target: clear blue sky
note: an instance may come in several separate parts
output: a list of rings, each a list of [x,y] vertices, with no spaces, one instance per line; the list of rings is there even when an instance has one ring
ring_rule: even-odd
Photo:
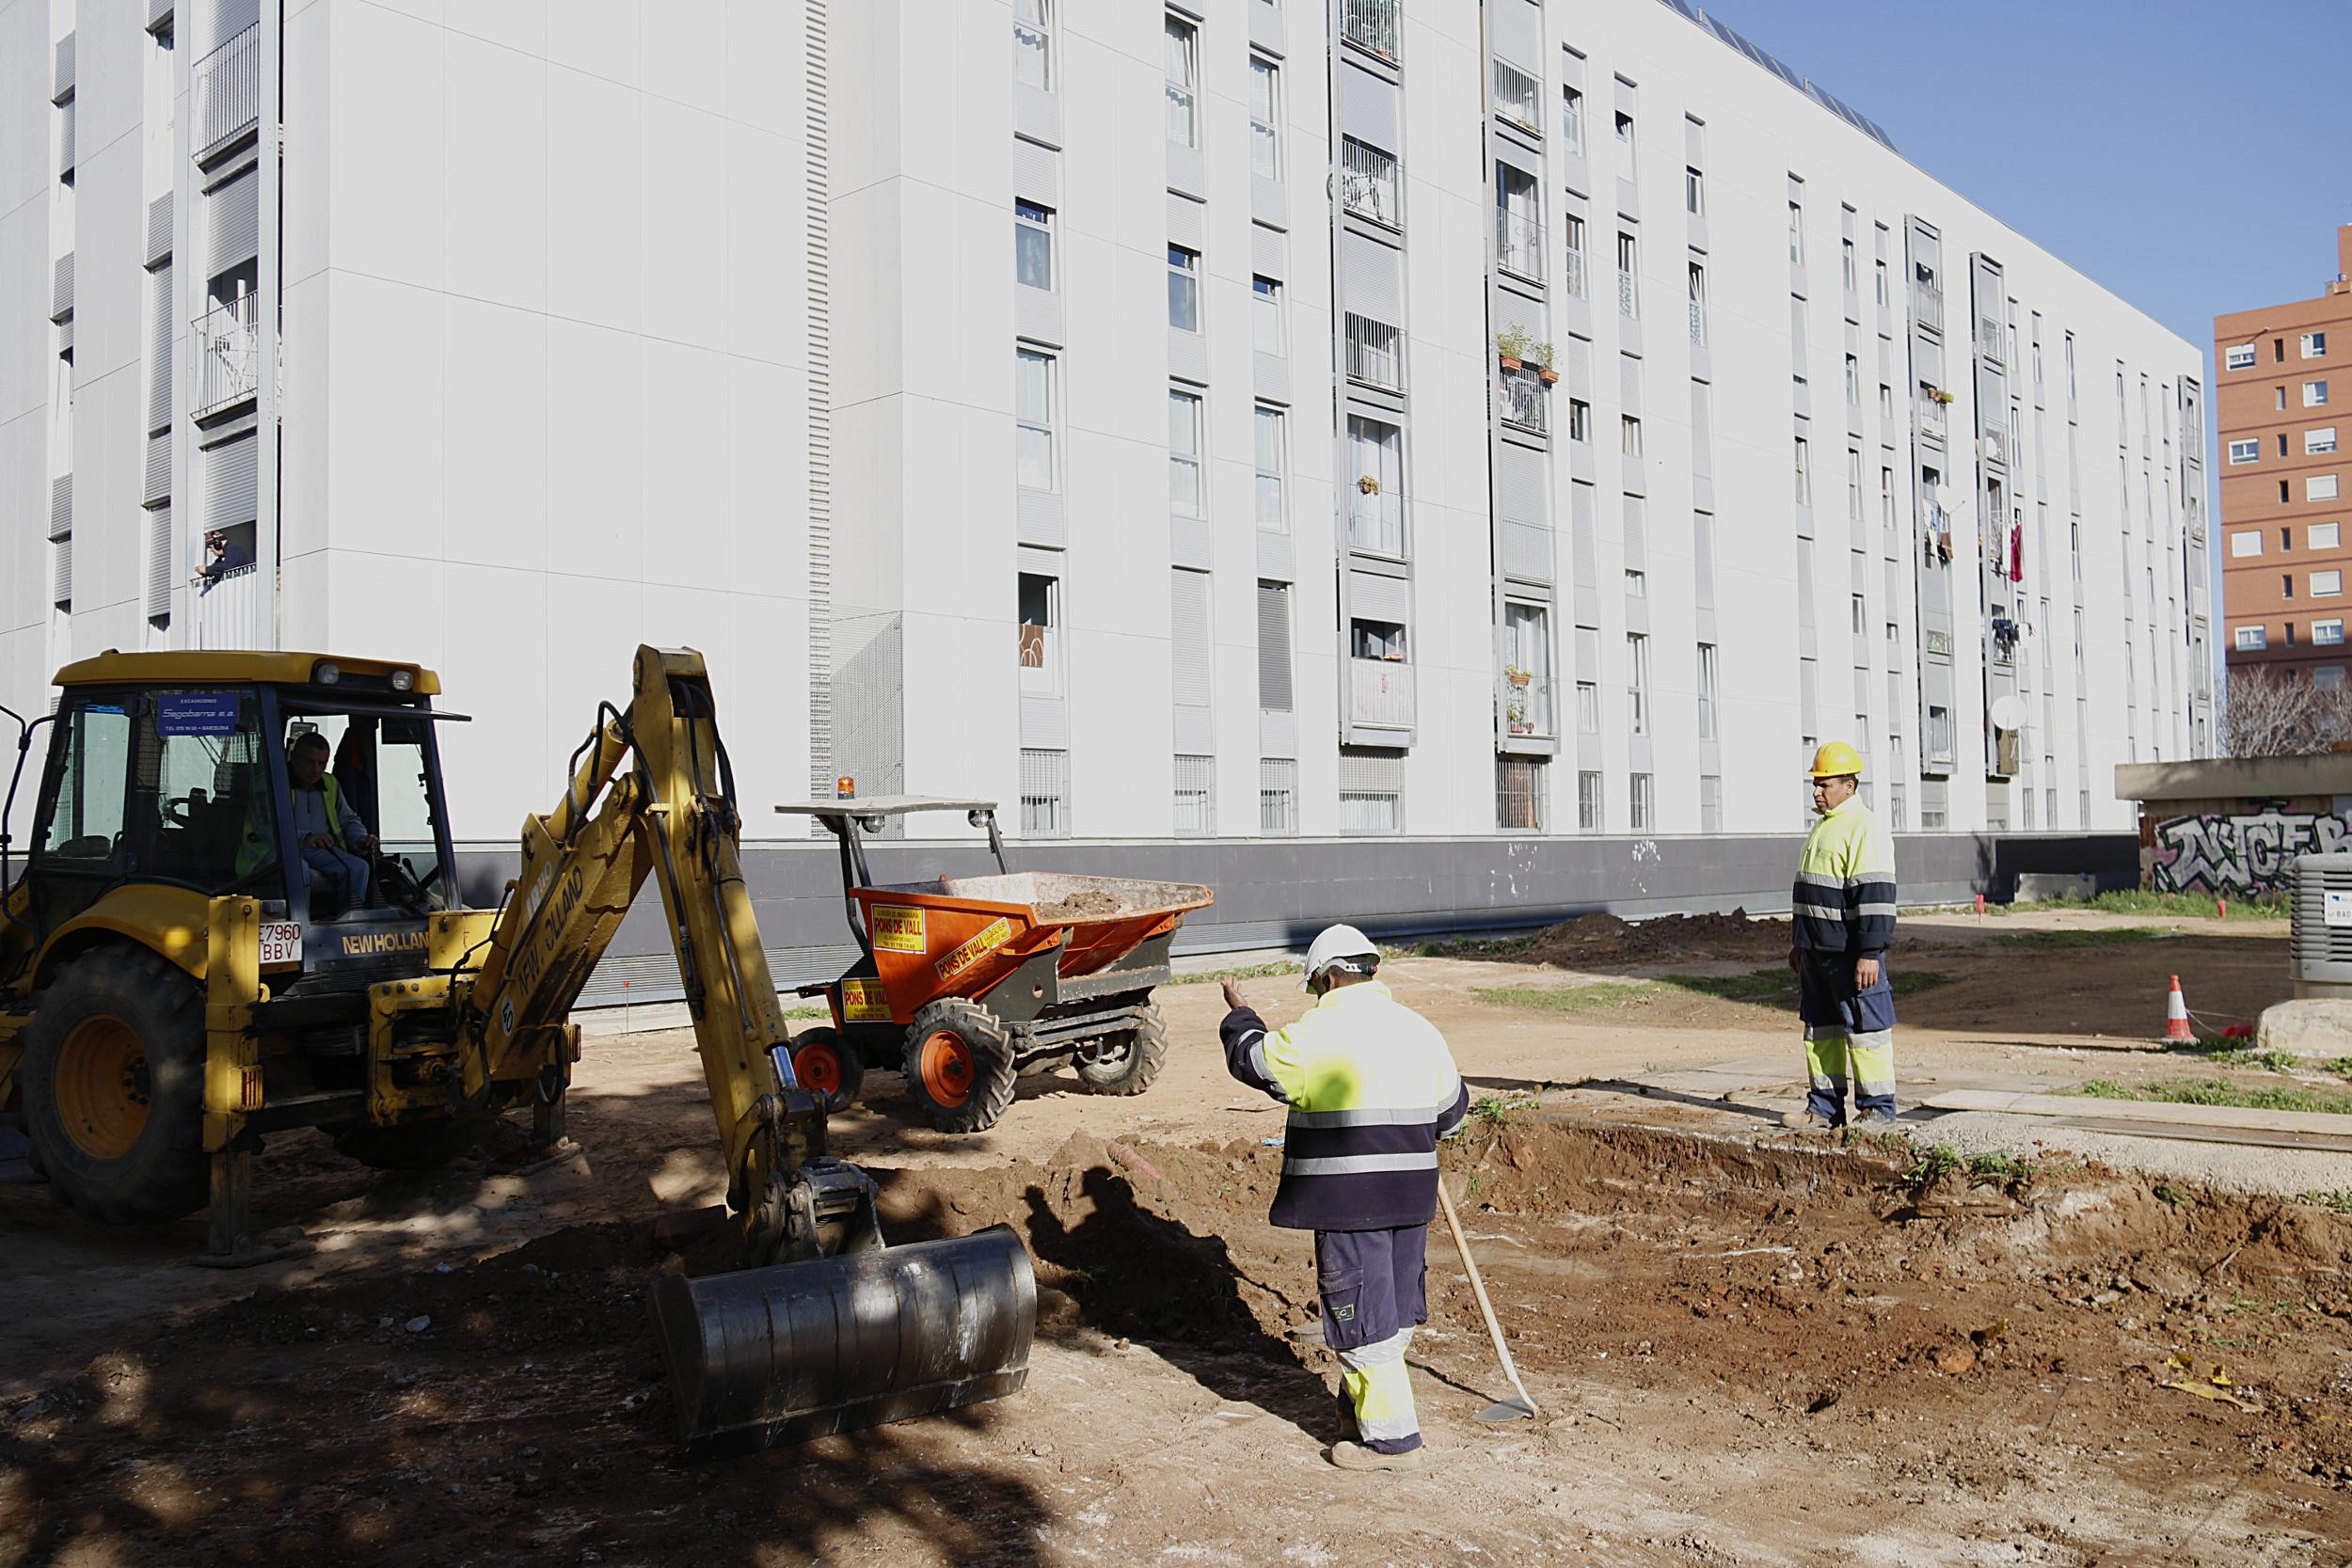
[[[1703,0],[1703,8],[1882,125],[1905,157],[2210,354],[2215,314],[2316,295],[2335,268],[2335,227],[2352,220],[2352,129],[2343,69],[2352,58],[2352,5],[2336,0]]]

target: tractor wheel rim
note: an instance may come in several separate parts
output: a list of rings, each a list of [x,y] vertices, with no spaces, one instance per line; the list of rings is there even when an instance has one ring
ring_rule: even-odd
[[[976,1074],[974,1056],[968,1044],[954,1031],[935,1030],[925,1039],[920,1053],[919,1069],[926,1092],[934,1103],[946,1109],[960,1109],[969,1098]]]
[[[838,1094],[843,1079],[842,1064],[838,1053],[831,1045],[814,1044],[800,1049],[793,1056],[794,1072],[802,1086],[829,1096]]]
[[[134,1028],[112,1014],[95,1014],[72,1027],[61,1048],[56,1078],[56,1108],[66,1133],[77,1148],[93,1159],[122,1159],[135,1146],[150,1115],[151,1085],[146,1054]]]

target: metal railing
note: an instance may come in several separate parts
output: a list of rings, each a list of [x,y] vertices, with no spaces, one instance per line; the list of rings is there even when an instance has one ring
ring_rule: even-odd
[[[1586,298],[1586,256],[1582,249],[1571,246],[1565,252],[1563,286],[1571,297]]]
[[[1917,400],[1919,431],[1922,435],[1931,436],[1941,442],[1948,439],[1948,417],[1946,405],[1923,393]]]
[[[1343,317],[1347,373],[1350,378],[1394,391],[1404,390],[1401,334],[1395,326],[1349,311]]]
[[[1343,33],[1345,40],[1386,59],[1393,61],[1398,58],[1400,0],[1343,0]]]
[[[1499,117],[1534,135],[1542,135],[1539,84],[1533,75],[1500,58],[1492,60],[1492,95],[1496,112]]]
[[[1913,293],[1915,316],[1921,325],[1941,332],[1943,325],[1943,295],[1940,287],[1915,279]]]
[[[1638,319],[1639,309],[1637,281],[1632,272],[1621,270],[1618,274],[1618,300],[1621,315],[1628,319]]]
[[[190,76],[195,102],[195,155],[199,161],[258,122],[261,104],[261,29],[255,23],[197,62]]]
[[[1347,495],[1347,542],[1351,548],[1385,556],[1402,558],[1405,552],[1401,498],[1380,492],[1365,493],[1359,489]]]
[[[252,649],[265,646],[262,636],[264,604],[262,596],[269,585],[251,562],[228,569],[209,580],[200,573],[190,578],[195,647],[207,650]]]
[[[1340,177],[1342,199],[1346,210],[1391,228],[1401,228],[1401,205],[1395,157],[1352,137],[1343,137]]]
[[[1703,303],[1695,298],[1688,302],[1688,326],[1690,342],[1695,346],[1704,346],[1706,342],[1705,311]]]
[[[258,393],[259,373],[258,295],[251,293],[208,311],[194,324],[196,382],[192,416],[199,419]]]
[[[1502,378],[1502,418],[1506,424],[1538,435],[1548,435],[1548,413],[1549,402],[1544,385],[1534,372],[1523,370],[1518,372],[1503,372]]]
[[[1503,270],[1529,281],[1541,282],[1544,277],[1542,231],[1539,224],[1530,216],[1499,206],[1496,210],[1496,249],[1498,264]]]
[[[1413,726],[1415,716],[1413,667],[1402,661],[1351,657],[1349,720],[1355,723],[1401,728]]]

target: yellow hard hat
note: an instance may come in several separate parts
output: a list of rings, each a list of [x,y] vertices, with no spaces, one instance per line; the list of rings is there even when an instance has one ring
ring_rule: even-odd
[[[1841,741],[1831,741],[1819,746],[1807,776],[1816,779],[1860,775],[1864,769],[1863,758],[1851,745]]]

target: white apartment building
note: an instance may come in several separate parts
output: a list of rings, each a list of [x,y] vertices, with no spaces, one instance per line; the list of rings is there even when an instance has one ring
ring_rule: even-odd
[[[0,0],[0,703],[39,712],[53,667],[104,647],[282,646],[421,658],[473,721],[446,739],[459,836],[494,847],[557,791],[563,761],[644,640],[707,652],[751,800],[834,789],[993,794],[1037,859],[1198,870],[1236,927],[1287,928],[1340,907],[1398,918],[1608,903],[1638,909],[1786,888],[1786,842],[1805,824],[1797,766],[1818,739],[1850,738],[1929,885],[1975,878],[1979,835],[2126,830],[2112,765],[2202,753],[2212,740],[2201,353],[1923,172],[1859,112],[1696,9],[1659,0]],[[208,530],[243,563],[205,576]]]

